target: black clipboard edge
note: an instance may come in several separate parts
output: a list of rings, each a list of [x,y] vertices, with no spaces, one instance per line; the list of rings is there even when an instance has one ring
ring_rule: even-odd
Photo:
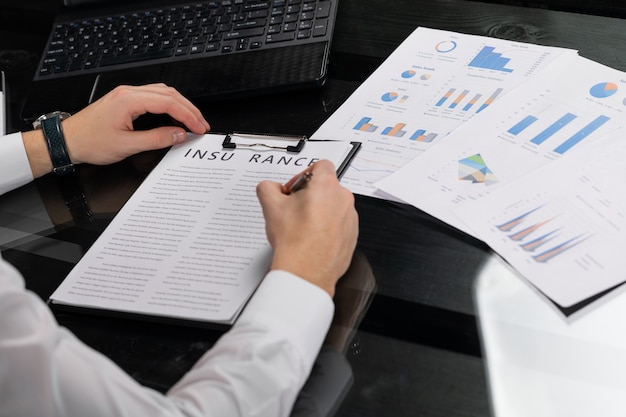
[[[348,154],[337,168],[336,167],[337,178],[340,179],[349,165],[357,154],[361,147],[362,143],[357,141],[351,141],[352,148]],[[309,138],[308,141],[313,142],[339,142],[336,140],[314,139]]]
[[[351,141],[352,148],[346,157],[342,162],[337,169],[337,175],[338,179],[340,179],[349,165],[352,161],[360,149],[362,144],[361,142]]]
[[[186,319],[181,317],[165,316],[135,312],[116,310],[112,309],[66,304],[48,298],[47,305],[54,314],[63,313],[86,315],[97,317],[105,317],[126,320],[132,320],[140,322],[149,322],[153,323],[206,329],[222,331],[226,331],[233,326],[234,322],[218,322],[207,320]]]

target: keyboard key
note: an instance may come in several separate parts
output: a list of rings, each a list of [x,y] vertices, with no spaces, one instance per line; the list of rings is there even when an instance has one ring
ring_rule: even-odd
[[[283,26],[283,32],[291,32],[296,30],[297,28],[298,27],[296,22],[290,22],[292,23],[287,23],[284,25]]]
[[[269,9],[270,5],[270,2],[266,1],[267,2],[261,2],[249,4],[245,4],[243,8],[244,13],[245,12],[249,12],[264,9]]]
[[[294,32],[283,32],[285,33],[280,33],[267,35],[266,39],[266,43],[271,44],[269,43],[274,43],[288,41],[292,40],[296,37]]]
[[[257,20],[251,20],[244,22],[237,22],[234,26],[234,30],[238,30],[257,27],[265,27],[267,20],[265,19],[259,19]]]
[[[330,9],[331,3],[330,1],[320,1],[317,8],[316,13],[316,17],[319,18],[325,18],[329,17],[330,13]]]
[[[327,31],[328,21],[327,19],[317,19],[315,23],[313,29],[313,36],[316,37],[325,36]]]
[[[249,29],[244,29],[236,31],[229,32],[224,34],[224,40],[229,40],[243,38],[247,38],[259,36],[263,35],[265,31],[264,28],[251,28]]]
[[[65,55],[56,55],[48,58],[44,59],[44,65],[48,66],[51,65],[58,65],[67,63],[68,59]]]
[[[102,66],[114,65],[118,64],[136,62],[144,60],[171,57],[174,52],[174,49],[162,49],[162,50],[150,52],[133,54],[104,57],[101,59],[100,64]]]

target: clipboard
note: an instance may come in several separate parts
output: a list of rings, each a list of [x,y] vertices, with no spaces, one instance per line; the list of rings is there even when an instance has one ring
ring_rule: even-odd
[[[221,147],[226,135],[213,133],[173,146],[154,168],[90,248],[49,298],[48,303],[54,309],[126,317],[149,321],[177,323],[192,326],[225,328],[233,324],[265,275],[271,263],[271,251],[265,237],[265,224],[255,190],[258,181],[268,179],[277,181],[289,178],[322,158],[331,160],[341,174],[361,144],[344,141],[311,141],[296,153],[274,149],[284,145],[285,138],[259,140],[255,137],[249,140],[272,146],[238,151]],[[188,283],[193,283],[194,296],[189,298]],[[304,139],[300,137],[296,142],[286,140],[290,147]],[[164,251],[163,238],[172,244]],[[231,137],[230,142],[240,145],[238,137]],[[92,285],[93,276],[98,276],[98,285]],[[177,278],[186,284],[177,283]]]
[[[225,135],[224,141],[222,143],[222,147],[226,149],[231,149],[244,148],[248,149],[253,148],[257,149],[280,150],[291,153],[299,153],[305,146],[308,141],[315,142],[339,142],[335,140],[311,139],[304,135],[274,134],[237,132],[233,132]],[[350,141],[352,147],[341,163],[336,169],[337,176],[339,180],[361,147],[361,142],[354,141]]]

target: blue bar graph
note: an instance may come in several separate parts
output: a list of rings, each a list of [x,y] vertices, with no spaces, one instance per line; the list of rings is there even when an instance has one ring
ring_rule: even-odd
[[[481,97],[482,95],[480,94],[476,94],[465,106],[462,111],[466,111],[470,110],[473,105],[476,104]]]
[[[525,129],[538,120],[539,119],[533,116],[527,116],[522,120],[518,123],[509,129],[508,132],[514,135],[518,135],[520,133]]]
[[[436,106],[440,107],[441,106],[447,101],[456,90],[455,88],[451,88],[441,98],[436,104]]]
[[[415,140],[419,137],[425,134],[426,131],[424,130],[417,130],[414,134],[410,136],[410,140]]]
[[[464,90],[455,100],[454,102],[450,104],[449,108],[456,108],[456,107],[466,96],[469,92],[469,90]]]
[[[426,134],[426,131],[422,129],[416,131],[411,135],[409,139],[415,141],[427,143],[431,143],[437,136],[437,134],[436,133],[432,133]]]
[[[497,88],[491,96],[481,105],[477,111],[477,113],[481,112],[494,102],[495,99],[502,93],[503,89],[504,88]]]
[[[365,132],[375,132],[378,127],[371,124],[371,118],[367,117],[363,117],[352,129],[357,130]]]
[[[397,123],[397,124],[393,126],[387,127],[383,129],[382,134],[385,135],[397,137],[401,137],[405,135],[407,131],[401,130],[407,125],[403,123]]]
[[[553,135],[569,123],[574,120],[577,116],[571,113],[567,113],[558,120],[536,136],[530,142],[539,145],[546,141],[549,137]]]
[[[505,66],[510,62],[510,58],[506,58],[502,56],[502,54],[494,52],[495,48],[493,47],[485,46],[475,57],[469,64],[470,67],[474,67],[486,69],[496,70],[509,73],[514,71],[511,69]]]
[[[602,126],[602,125],[610,120],[610,118],[602,115],[598,117],[582,129],[556,148],[553,151],[559,154],[563,154],[569,150],[584,139],[589,135]]]

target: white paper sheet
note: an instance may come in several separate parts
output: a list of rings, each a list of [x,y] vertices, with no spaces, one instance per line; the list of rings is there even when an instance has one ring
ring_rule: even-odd
[[[266,238],[264,220],[256,195],[256,186],[262,179],[284,182],[319,159],[328,159],[337,164],[342,161],[351,145],[345,142],[308,142],[300,153],[294,154],[279,150],[222,149],[222,135],[208,135],[190,140],[171,149],[51,297],[53,303],[174,318],[222,323],[231,323],[267,272],[271,258],[271,249]]]
[[[342,184],[356,193],[384,198],[389,198],[376,193],[374,183],[394,172],[441,140],[458,126],[487,109],[498,105],[499,101],[507,92],[539,73],[558,57],[565,55],[575,55],[576,51],[418,27],[385,61],[318,130],[312,137],[322,139],[357,140],[363,143],[361,150],[342,178]]]
[[[523,177],[536,169],[562,157],[575,148],[590,146],[597,139],[626,124],[626,108],[623,92],[626,88],[626,75],[622,72],[578,56],[572,56],[554,63],[542,71],[541,77],[535,77],[500,99],[499,103],[457,129],[429,151],[378,183],[382,190],[468,233],[473,233],[453,212],[469,201],[478,200],[510,182]]]
[[[470,228],[544,294],[561,306],[568,307],[626,280],[626,258],[620,254],[622,248],[626,248],[626,193],[622,190],[626,179],[626,131],[620,130],[599,140],[592,146],[583,148],[499,189],[475,202],[466,204],[455,212]]]

